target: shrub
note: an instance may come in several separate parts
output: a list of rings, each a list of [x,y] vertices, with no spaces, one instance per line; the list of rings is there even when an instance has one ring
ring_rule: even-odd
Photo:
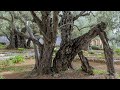
[[[14,64],[24,62],[25,60],[26,59],[22,56],[18,55],[19,56],[12,57],[8,59],[1,62],[0,61],[0,65],[5,66],[10,66]]]
[[[115,50],[115,53],[118,55],[120,55],[120,48],[119,48]]]
[[[11,58],[9,59],[14,63],[20,63],[25,61],[25,58],[23,56],[19,55]]]
[[[102,49],[98,46],[95,45],[90,47],[94,50],[100,50]]]

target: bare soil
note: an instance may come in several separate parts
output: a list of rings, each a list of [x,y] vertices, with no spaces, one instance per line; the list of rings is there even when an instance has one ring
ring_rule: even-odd
[[[80,70],[81,64],[81,62],[79,60],[75,60],[72,64],[75,70],[68,70],[64,72],[62,72],[59,74],[55,74],[54,76],[48,75],[36,76],[38,77],[27,78],[28,79],[106,79],[106,74],[99,74],[101,75],[97,74],[93,75],[89,75]],[[0,76],[1,75],[6,79],[26,79],[26,76],[30,73],[30,70],[31,72],[34,66],[34,59],[30,59],[32,60],[25,60],[27,61],[21,64],[17,64],[13,67],[18,67],[23,69],[24,70],[19,72],[13,71],[6,71],[0,72]],[[106,65],[105,63],[101,63],[93,62],[90,61],[90,65],[94,67],[95,69],[99,70],[103,70],[107,71]],[[115,67],[116,73],[120,75],[120,66],[119,64],[115,64]]]

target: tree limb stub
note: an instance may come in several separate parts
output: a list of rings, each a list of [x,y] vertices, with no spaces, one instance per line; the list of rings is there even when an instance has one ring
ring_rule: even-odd
[[[0,16],[0,19],[6,20],[6,21],[10,22],[12,21],[8,19],[8,18]]]
[[[81,30],[86,28],[93,27],[95,25],[91,25],[83,27],[79,29],[79,27],[78,26],[73,24],[74,23],[69,23],[62,25],[57,28],[59,29],[67,25],[72,25],[76,27],[77,27],[77,28],[80,32]]]
[[[82,11],[72,19],[75,21],[76,20],[81,16],[86,16],[90,15],[91,11],[90,12]]]

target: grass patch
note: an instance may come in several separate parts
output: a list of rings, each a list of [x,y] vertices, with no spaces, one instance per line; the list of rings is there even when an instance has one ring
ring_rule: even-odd
[[[0,66],[6,67],[7,66],[12,66],[13,64],[14,63],[10,60],[4,60],[6,61],[1,61],[0,64]]]
[[[25,67],[17,67],[13,66],[15,67],[6,67],[0,68],[0,72],[6,71],[10,71],[19,72],[23,72],[25,69]]]
[[[16,56],[9,59],[14,63],[20,63],[25,61],[25,58],[23,56],[19,55]]]
[[[98,75],[102,74],[106,74],[107,72],[103,70],[101,70],[93,69],[93,73],[96,74],[100,74]]]
[[[120,48],[116,49],[113,51],[118,55],[120,55]]]
[[[100,54],[95,56],[98,58],[101,59],[105,58],[104,54]]]
[[[19,55],[15,56],[3,61],[0,61],[0,66],[11,66],[18,63],[22,63],[25,62],[25,58],[23,56]]]
[[[2,49],[6,48],[6,45],[4,45],[0,44],[0,49]]]
[[[87,53],[91,54],[95,54],[95,52],[94,51],[90,51]]]
[[[25,51],[25,48],[18,48],[18,51],[22,52]]]

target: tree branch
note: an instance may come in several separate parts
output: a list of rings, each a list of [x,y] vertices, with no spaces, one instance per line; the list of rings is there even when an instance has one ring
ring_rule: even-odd
[[[53,34],[52,32],[53,36],[52,34],[53,38],[53,43],[55,40],[55,38],[57,33],[58,21],[58,17],[59,11],[54,11],[53,14]]]
[[[17,19],[19,19],[25,26],[25,22],[23,18],[22,17],[22,13],[19,11],[20,16],[18,16],[14,15],[14,18]]]
[[[80,13],[73,18],[73,21],[77,20],[80,16],[86,16],[90,15],[91,11],[90,12],[82,11]]]
[[[67,25],[72,25],[76,27],[78,27],[76,28],[80,31],[85,28],[92,27],[95,25],[91,25],[83,27],[79,29],[79,27],[78,26],[73,24],[74,23],[68,23],[63,25],[62,24],[59,28],[58,26],[59,29]]]
[[[33,18],[33,22],[34,21],[37,23],[41,30],[43,29],[43,24],[41,20],[39,18],[34,11],[30,11]]]
[[[7,20],[5,21],[11,22],[8,18],[0,16],[0,19]]]
[[[30,11],[32,16],[34,20],[37,24],[39,28],[39,30],[43,36],[44,36],[46,40],[50,42],[51,40],[48,38],[47,37],[45,34],[46,33],[42,30],[44,30],[44,26],[43,23],[35,13],[34,11]]]
[[[9,11],[9,12],[11,16],[11,22],[14,22],[14,11]]]

